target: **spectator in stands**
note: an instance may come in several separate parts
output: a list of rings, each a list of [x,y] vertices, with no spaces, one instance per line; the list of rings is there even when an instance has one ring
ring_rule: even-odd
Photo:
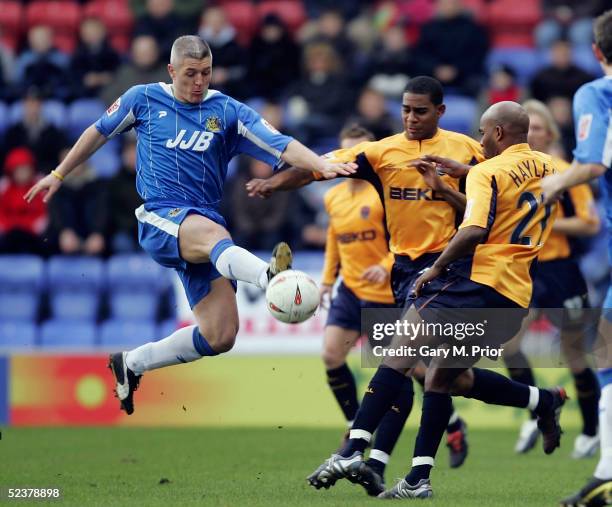
[[[104,86],[110,83],[120,63],[119,55],[109,44],[105,26],[101,20],[92,17],[83,20],[80,26],[80,42],[71,60],[71,72],[74,80],[73,97],[96,97]]]
[[[305,48],[304,55],[304,76],[289,89],[288,112],[296,137],[307,144],[314,144],[323,137],[333,138],[344,122],[353,103],[353,97],[342,70],[342,64],[340,58],[332,46],[326,43],[312,43]]]
[[[211,48],[214,61],[214,72],[212,73],[211,88],[221,91],[240,100],[249,95],[248,84],[245,80],[248,70],[247,52],[236,42],[236,30],[227,20],[225,13],[221,7],[211,6],[203,12],[199,29],[199,35],[206,40]]]
[[[167,61],[169,58],[172,44],[177,37],[196,28],[195,24],[190,30],[186,30],[185,21],[175,13],[175,6],[173,0],[146,0],[146,12],[137,19],[134,31],[134,36],[143,35],[147,35],[153,37],[158,43],[162,60]]]
[[[340,11],[334,8],[331,8],[322,12],[320,16],[312,23],[307,24],[303,27],[301,37],[306,45],[318,42],[326,43],[332,46],[338,55],[342,55],[347,70],[351,70],[353,62],[355,46],[353,42],[347,37],[345,19]]]
[[[516,80],[516,72],[509,66],[505,65],[501,65],[493,70],[489,79],[489,87],[486,94],[486,107],[498,102],[507,101],[521,102],[522,98],[522,91]]]
[[[29,205],[23,198],[28,189],[35,183],[38,177],[35,167],[35,160],[31,151],[23,146],[10,150],[4,164],[4,176],[0,181],[0,253],[31,253],[42,255],[46,253],[46,247],[42,236],[47,226],[47,208],[39,196]]]
[[[155,82],[165,82],[169,80],[168,72],[165,66],[160,63],[159,56],[159,49],[156,40],[150,36],[137,36],[132,40],[131,49],[131,62],[121,65],[111,83],[102,90],[101,97],[106,104],[111,104],[123,93],[132,86],[139,84]]]
[[[88,164],[83,164],[74,170],[58,191],[58,199],[53,199],[49,204],[50,226],[50,234],[60,254],[74,254],[101,255],[106,252],[106,244],[104,236],[107,220],[107,210],[105,204],[105,189],[102,182],[98,180],[92,168]],[[68,150],[64,150],[62,156],[66,155]]]
[[[246,246],[250,249],[269,250],[281,239],[286,240],[286,230],[289,225],[289,220],[292,215],[289,210],[293,198],[292,194],[287,192],[280,199],[276,198],[283,192],[277,192],[266,200],[245,199],[245,184],[253,178],[268,178],[273,173],[270,166],[255,159],[245,157],[240,160],[241,164],[237,176],[230,181],[227,196],[228,217],[232,226],[232,238],[236,244]]]
[[[605,0],[541,0],[544,20],[536,27],[535,34],[536,43],[539,48],[546,49],[559,39],[569,39],[575,45],[591,46],[593,38],[592,30],[593,18],[602,13],[605,8]]]
[[[577,66],[572,61],[572,49],[570,43],[565,40],[558,40],[552,46],[550,50],[550,55],[551,63],[537,72],[532,79],[530,86],[531,93],[534,98],[543,102],[547,101],[552,97],[562,97],[570,99],[581,85],[594,79],[594,77]]]
[[[388,111],[384,95],[372,87],[367,87],[362,90],[357,103],[357,114],[349,119],[348,123],[354,123],[365,128],[373,133],[376,139],[381,139],[394,134],[402,130],[401,125]]]
[[[108,243],[113,253],[121,253],[139,251],[138,236],[138,227],[134,212],[143,202],[136,190],[136,139],[126,136],[122,150],[122,166],[119,172],[108,181],[108,188],[105,206],[108,214],[107,231]]]
[[[483,66],[488,48],[488,38],[484,29],[472,19],[471,15],[465,12],[460,0],[436,0],[436,17],[423,25],[415,51],[415,56],[422,68],[422,72],[438,79],[449,93],[453,91],[472,96],[477,94],[482,84]]]
[[[14,83],[19,90],[26,90],[32,87],[37,87],[43,96],[62,100],[66,100],[69,96],[69,86],[67,71],[69,61],[68,56],[56,49],[53,45],[53,32],[50,27],[41,25],[30,28],[28,35],[28,41],[29,49],[23,52],[18,58],[16,62],[15,78]]]
[[[405,87],[410,76],[415,74],[417,69],[413,53],[407,41],[404,27],[397,24],[388,28],[382,33],[380,41],[372,53],[368,63],[368,76],[373,87],[382,92],[387,96],[401,98]]]
[[[45,119],[42,113],[42,102],[39,89],[29,88],[23,102],[23,118],[5,132],[4,154],[12,149],[21,146],[26,146],[36,155],[38,168],[41,172],[46,173],[55,168],[59,162],[60,151],[67,145],[67,140],[63,132]]]
[[[252,95],[272,99],[276,99],[282,95],[287,86],[294,79],[299,75],[301,52],[299,47],[293,40],[282,20],[276,14],[268,14],[264,18],[260,27],[249,47],[249,75],[248,80]]]
[[[560,158],[564,158],[566,159],[571,156],[575,146],[575,139],[571,99],[557,96],[558,97],[553,97],[548,101],[547,105],[555,121],[559,127],[561,134],[561,142],[564,153],[559,155]]]

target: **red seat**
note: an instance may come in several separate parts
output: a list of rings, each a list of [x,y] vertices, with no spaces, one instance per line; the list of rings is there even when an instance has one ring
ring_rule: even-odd
[[[132,13],[129,8],[128,4],[122,0],[95,0],[85,6],[84,13],[86,17],[96,17],[103,21],[111,40],[116,36],[130,37],[134,22],[134,18]]]
[[[221,5],[227,17],[230,24],[236,29],[238,42],[244,45],[249,43],[258,26],[259,20],[257,11],[253,3],[247,0],[235,0],[226,2]]]
[[[0,8],[0,30],[2,41],[9,47],[14,50],[16,49],[23,29],[23,9],[21,3],[17,1],[12,1],[3,1]]]
[[[542,16],[539,4],[539,2],[518,2],[515,0],[496,0],[489,4],[487,12],[487,23],[493,46],[497,47],[504,46],[533,46],[533,41],[532,33],[535,27],[539,22]]]
[[[265,16],[272,13],[275,14],[284,21],[290,31],[294,33],[302,26],[307,19],[306,13],[304,9],[303,2],[298,0],[265,0],[259,4],[257,8],[260,21]]]
[[[57,1],[53,0],[49,1],[43,1],[39,0],[31,3],[26,7],[25,15],[27,28],[39,25],[45,25],[51,27],[56,32],[61,32],[65,35],[68,33],[76,34],[81,21],[81,8],[79,4],[75,2],[62,0]]]

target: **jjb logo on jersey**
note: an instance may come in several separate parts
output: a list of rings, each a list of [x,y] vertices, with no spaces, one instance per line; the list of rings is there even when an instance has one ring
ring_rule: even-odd
[[[211,132],[197,130],[190,135],[188,135],[186,129],[181,129],[175,139],[168,139],[165,146],[172,149],[177,148],[184,150],[190,150],[198,152],[203,152],[209,147],[210,143],[214,136],[215,135]]]

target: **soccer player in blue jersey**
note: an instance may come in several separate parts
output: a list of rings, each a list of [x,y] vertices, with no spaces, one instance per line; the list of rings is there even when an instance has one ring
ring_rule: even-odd
[[[601,177],[600,184],[605,202],[608,225],[612,228],[612,131],[612,9],[595,19],[594,28],[595,42],[593,46],[594,52],[604,71],[605,76],[584,85],[575,93],[573,106],[576,129],[576,147],[572,166],[566,172],[550,176],[543,181],[542,187],[549,200],[556,198],[568,188]],[[609,355],[600,359],[598,375],[601,388],[599,411],[600,440],[601,454],[594,476],[578,493],[562,501],[561,505],[568,507],[581,506],[608,505],[612,498],[612,366]],[[607,344],[612,338],[612,286],[610,286],[604,303],[598,338],[604,342],[597,345],[607,353]],[[612,235],[609,244],[610,259],[612,260]]]
[[[72,170],[87,159],[109,139],[133,128],[137,135],[137,189],[146,203],[136,210],[140,244],[159,264],[177,269],[198,325],[179,329],[165,339],[143,345],[131,351],[111,354],[109,364],[116,381],[116,392],[123,410],[130,414],[134,411],[133,394],[143,373],[153,369],[187,362],[229,351],[233,347],[239,324],[235,293],[235,280],[241,280],[265,289],[270,278],[291,265],[291,251],[285,243],[276,245],[270,265],[234,243],[218,210],[228,163],[233,156],[244,153],[274,166],[282,162],[317,171],[327,178],[354,172],[354,164],[330,164],[292,138],[281,134],[249,107],[209,87],[212,73],[212,55],[208,44],[197,36],[181,36],[173,43],[168,69],[172,83],[152,83],[132,87],[113,103],[95,124],[86,129],[60,165],[28,191],[25,197],[30,202],[39,192],[46,192],[44,200],[49,200]]]

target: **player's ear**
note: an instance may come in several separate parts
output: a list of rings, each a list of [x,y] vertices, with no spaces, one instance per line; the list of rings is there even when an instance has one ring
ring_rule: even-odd
[[[592,43],[592,49],[594,54],[596,58],[599,62],[608,63],[605,58],[600,48],[594,43]]]
[[[445,112],[446,108],[445,104],[439,104],[441,105],[437,106],[437,117],[439,118],[443,116]]]
[[[167,69],[169,74],[172,79],[174,79],[176,74],[175,70],[172,64],[168,63],[170,64],[167,64]]]

